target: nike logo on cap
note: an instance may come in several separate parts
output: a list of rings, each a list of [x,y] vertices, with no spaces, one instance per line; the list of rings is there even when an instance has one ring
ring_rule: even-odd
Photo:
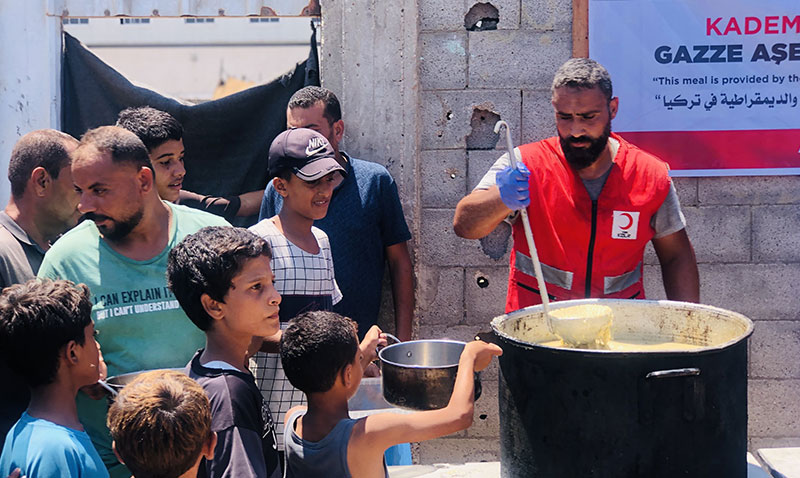
[[[326,147],[326,144],[324,140],[320,138],[311,138],[305,150],[306,156],[311,156],[320,152],[324,151]]]

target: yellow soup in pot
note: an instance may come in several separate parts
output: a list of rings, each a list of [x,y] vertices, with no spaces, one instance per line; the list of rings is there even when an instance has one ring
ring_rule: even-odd
[[[699,349],[704,347],[702,345],[688,344],[684,343],[667,341],[649,340],[638,338],[611,340],[606,343],[604,347],[594,347],[591,349],[600,350],[607,350],[621,352],[650,352],[673,351],[690,351]],[[552,340],[538,343],[540,345],[557,348],[574,348],[560,340]]]

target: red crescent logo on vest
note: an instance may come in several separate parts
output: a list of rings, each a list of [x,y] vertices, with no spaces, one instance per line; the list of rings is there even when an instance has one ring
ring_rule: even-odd
[[[615,210],[613,213],[613,219],[611,237],[615,239],[619,239],[636,240],[638,233],[638,225],[640,214],[638,211],[619,211]]]
[[[625,230],[629,229],[632,225],[633,223],[633,219],[629,213],[625,212],[624,212],[619,215],[626,218],[627,218],[628,222],[627,225],[620,225],[619,227],[624,230]]]

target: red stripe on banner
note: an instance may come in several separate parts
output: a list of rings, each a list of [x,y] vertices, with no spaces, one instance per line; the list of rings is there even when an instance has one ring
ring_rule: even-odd
[[[711,169],[750,169],[773,168],[800,168],[800,129],[786,130],[709,131],[645,132],[618,132],[619,135],[640,148],[668,162],[672,170]]]

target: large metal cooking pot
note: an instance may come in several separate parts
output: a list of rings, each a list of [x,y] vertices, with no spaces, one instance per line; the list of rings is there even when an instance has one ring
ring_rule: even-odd
[[[444,408],[449,402],[454,386],[460,356],[465,346],[464,342],[449,340],[417,340],[393,344],[380,350],[382,384],[384,397],[387,402],[398,407],[419,410],[428,410]],[[476,372],[475,377],[475,400],[479,397],[481,392],[480,379]]]
[[[746,478],[747,404],[747,339],[753,331],[753,323],[743,315],[713,307],[679,302],[587,299],[552,304],[552,308],[598,302],[614,309],[612,332],[614,339],[680,342],[703,346],[693,351],[619,352],[549,347],[536,344],[556,339],[548,330],[540,305],[496,317],[490,324],[504,353],[499,359],[501,369],[499,396],[502,477],[586,478],[590,477],[637,478],[711,477]]]

